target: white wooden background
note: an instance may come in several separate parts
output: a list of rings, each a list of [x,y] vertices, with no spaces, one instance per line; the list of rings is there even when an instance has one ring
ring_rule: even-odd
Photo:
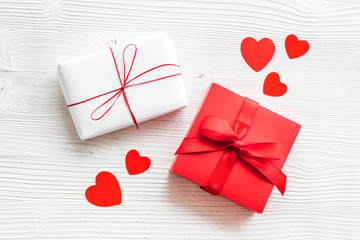
[[[210,0],[185,0],[177,1],[155,0],[97,0],[0,0],[0,239],[94,239],[360,239],[360,5],[360,1],[330,0],[326,1]],[[187,180],[168,172],[175,151],[189,127],[208,85],[213,81],[260,102],[262,105],[304,125],[283,170],[288,176],[288,188],[284,197],[274,191],[263,214],[253,213],[225,199],[208,194]],[[187,108],[141,124],[139,131],[132,127],[83,142],[79,140],[64,100],[56,75],[56,66],[58,62],[100,49],[108,45],[159,30],[167,31],[174,40],[183,69],[185,84],[190,104]],[[96,174],[103,170],[112,171],[119,180],[123,194],[123,204],[114,207],[100,208],[89,204],[83,195],[87,187],[93,185]],[[249,35],[257,39],[268,37],[274,40],[276,47],[275,57],[266,68],[257,74],[246,65],[239,51],[241,40]],[[145,174],[128,176],[124,162],[125,153],[134,147],[152,159],[152,166]],[[288,92],[282,97],[274,98],[263,95],[262,86],[265,75],[276,70],[288,87]],[[310,42],[310,51],[301,58],[290,60],[285,53],[284,39],[291,32]]]

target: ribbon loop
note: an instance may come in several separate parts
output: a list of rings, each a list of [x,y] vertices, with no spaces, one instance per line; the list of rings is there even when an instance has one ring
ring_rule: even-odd
[[[257,158],[257,159],[274,160],[279,160],[281,156],[282,149],[282,145],[278,143],[244,143],[240,149],[245,150],[244,154],[250,157]]]
[[[126,46],[123,51],[123,69],[124,83],[122,84],[124,88],[127,84],[127,81],[132,70],[135,60],[137,53],[137,48],[135,44],[130,44]],[[131,58],[130,57],[131,61],[130,67],[128,71],[126,71],[126,59],[130,59],[125,57],[126,53],[126,51],[130,46],[134,47],[134,52]],[[115,59],[114,60],[115,62]]]
[[[235,141],[239,140],[238,137],[231,126],[230,126],[229,122],[217,118],[212,116],[206,116],[203,121],[200,129],[200,133],[208,138],[216,141],[225,142]]]
[[[124,88],[122,87],[116,91],[116,93],[107,100],[92,111],[91,115],[91,119],[95,121],[99,120],[107,114],[112,108],[123,91]],[[110,104],[110,106],[106,109],[104,110],[106,111],[101,114],[100,113],[100,117],[94,117],[95,114],[108,104]],[[111,104],[111,100],[113,100],[112,102]]]
[[[113,107],[122,94],[125,103],[128,109],[134,123],[138,130],[138,124],[134,114],[131,109],[125,90],[126,88],[149,83],[181,75],[181,73],[176,73],[153,79],[133,84],[129,83],[148,73],[160,68],[167,67],[181,67],[176,64],[162,64],[149,69],[139,74],[131,79],[129,79],[132,70],[134,65],[137,53],[137,46],[134,44],[128,44],[123,50],[122,56],[123,64],[123,75],[124,79],[122,79],[120,73],[114,53],[111,47],[109,47],[114,63],[120,84],[120,88],[104,93],[82,101],[68,105],[70,107],[78,105],[95,99],[104,96],[114,93],[114,95],[112,95],[105,101],[93,110],[91,114],[91,120],[97,121],[104,117]],[[133,47],[133,52],[132,57],[126,57],[126,53],[129,51],[130,47]],[[101,113],[99,117],[95,117],[96,113],[104,108],[106,109]],[[128,70],[126,68],[126,61],[130,58],[130,66]],[[104,107],[108,106],[107,108]]]

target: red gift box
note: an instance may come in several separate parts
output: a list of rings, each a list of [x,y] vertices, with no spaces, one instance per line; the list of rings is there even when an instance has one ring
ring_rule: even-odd
[[[209,88],[204,100],[187,135],[176,152],[177,156],[170,170],[200,185],[205,190],[214,195],[220,195],[257,212],[262,213],[274,186],[284,195],[287,176],[281,171],[301,126],[294,122],[263,107],[254,101],[239,95],[213,82]]]

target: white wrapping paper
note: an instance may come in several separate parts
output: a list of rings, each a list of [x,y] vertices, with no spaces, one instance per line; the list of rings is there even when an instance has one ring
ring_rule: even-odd
[[[61,87],[68,105],[80,102],[113,90],[121,87],[111,52],[109,48],[58,64],[58,75]],[[125,91],[132,111],[138,123],[157,117],[186,106],[187,102],[186,96],[181,75],[164,79],[158,81],[130,87],[126,88]],[[105,116],[96,121],[91,118],[92,112],[103,103],[117,92],[114,92],[74,106],[68,107],[77,130],[80,140],[84,140],[117,130],[123,128],[134,125],[131,115],[122,95],[119,96],[114,105]],[[123,51],[126,46],[131,43],[137,45],[137,54],[131,72],[129,76],[129,80],[151,68],[164,64],[179,64],[174,46],[167,33],[159,32],[136,40],[112,47],[122,80],[124,80],[123,67]],[[181,69],[178,67],[169,66],[162,67],[143,75],[130,83],[138,83],[143,82],[173,74],[180,73]],[[128,73],[135,48],[130,47],[126,50],[125,59],[126,73]],[[114,101],[115,98],[93,114],[95,118],[101,116],[109,107]]]

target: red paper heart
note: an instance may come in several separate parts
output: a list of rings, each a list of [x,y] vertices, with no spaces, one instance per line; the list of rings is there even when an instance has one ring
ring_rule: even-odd
[[[293,34],[292,34],[286,37],[285,44],[286,51],[290,59],[296,58],[306,54],[310,47],[308,42],[304,40],[298,40],[298,38]]]
[[[120,204],[122,201],[122,196],[120,186],[116,178],[112,173],[105,171],[98,173],[95,181],[96,185],[91,186],[86,189],[85,195],[88,201],[94,205],[104,207],[116,205]]]
[[[126,158],[126,166],[127,170],[130,175],[139,174],[146,171],[150,166],[151,164],[151,162],[149,158],[144,156],[140,156],[140,154],[135,150],[131,150],[127,153]]]
[[[272,72],[268,74],[264,82],[263,89],[263,93],[270,96],[281,96],[285,94],[287,90],[287,87],[284,83],[280,82],[280,78],[277,72]]]
[[[275,52],[275,46],[272,40],[268,38],[265,38],[261,39],[258,43],[254,38],[248,37],[242,41],[241,46],[241,52],[243,57],[246,62],[253,70],[257,72],[264,68],[270,61],[272,58]]]

